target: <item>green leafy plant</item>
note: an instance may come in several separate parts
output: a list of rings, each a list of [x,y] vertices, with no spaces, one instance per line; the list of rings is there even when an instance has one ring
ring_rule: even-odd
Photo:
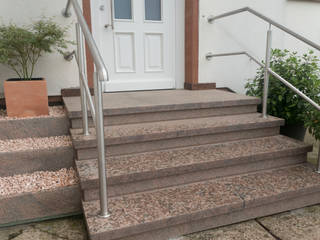
[[[309,97],[318,103],[320,103],[320,74],[319,61],[318,57],[314,55],[313,51],[309,51],[307,54],[299,55],[295,52],[291,52],[287,50],[273,49],[272,51],[270,68],[277,73]],[[305,125],[305,126],[316,139],[320,139],[320,127],[319,122],[320,118],[320,114],[317,109],[316,109],[273,76],[270,74],[268,102],[268,114],[285,119],[287,125]],[[254,79],[248,81],[245,87],[247,95],[262,97],[263,93],[264,73],[264,69],[260,66]]]
[[[65,39],[67,31],[67,28],[61,27],[50,19],[42,19],[27,26],[20,27],[14,24],[4,25],[0,25],[0,63],[10,68],[22,79],[28,80],[32,79],[35,67],[41,56],[45,53],[50,53],[55,50],[61,53],[72,42]]]

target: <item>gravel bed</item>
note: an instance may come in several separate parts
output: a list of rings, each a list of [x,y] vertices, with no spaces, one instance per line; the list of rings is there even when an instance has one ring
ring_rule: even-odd
[[[49,115],[46,115],[34,117],[26,117],[22,118],[10,117],[7,116],[6,110],[0,109],[0,121],[3,120],[14,120],[27,119],[40,118],[57,117],[65,116],[66,115],[65,110],[63,106],[51,106],[53,107],[49,107]]]
[[[70,168],[71,169],[62,169],[58,171],[40,171],[29,174],[16,175],[8,177],[4,177],[0,178],[0,197],[19,194],[24,193],[36,192],[50,190],[55,188],[69,186],[79,183],[77,175],[74,169]]]
[[[30,150],[48,149],[52,148],[68,146],[71,146],[72,144],[70,136],[52,136],[54,137],[34,138],[13,139],[5,140],[0,140],[0,153],[7,152],[25,151]]]

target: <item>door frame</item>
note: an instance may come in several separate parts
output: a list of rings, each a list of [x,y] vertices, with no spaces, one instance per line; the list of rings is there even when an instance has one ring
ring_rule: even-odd
[[[184,29],[183,28],[179,30],[184,32],[184,63],[179,61],[177,56],[176,63],[176,88],[183,88],[192,90],[199,89],[211,89],[215,88],[215,83],[205,84],[199,84],[199,16],[199,0],[176,0],[179,1],[185,1],[185,9],[176,9],[184,14]],[[86,46],[86,51],[88,82],[90,88],[94,87],[93,86],[93,73],[94,69],[92,57]],[[92,31],[91,0],[82,0],[83,6],[83,10],[84,16],[86,20],[91,31]],[[178,46],[182,39],[181,38],[182,34],[178,32],[179,29],[176,29],[177,33],[176,38],[176,46]],[[176,25],[181,27],[183,23],[179,23]],[[180,82],[184,82],[184,86],[181,86]],[[185,81],[181,81],[182,78]]]

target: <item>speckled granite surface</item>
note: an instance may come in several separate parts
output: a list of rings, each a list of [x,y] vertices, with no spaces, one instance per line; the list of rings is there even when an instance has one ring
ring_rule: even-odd
[[[110,181],[114,178],[119,181],[121,176],[125,177],[124,181],[130,181],[129,175],[138,174],[142,178],[141,173],[151,173],[144,178],[159,176],[163,176],[181,173],[190,171],[207,169],[209,167],[221,167],[225,164],[234,164],[243,161],[257,161],[263,158],[267,153],[269,158],[278,153],[290,150],[290,155],[301,153],[307,149],[312,149],[307,145],[280,135],[276,136],[268,137],[218,144],[206,145],[184,148],[168,150],[137,154],[113,157],[107,158],[107,175]],[[98,181],[98,171],[97,160],[86,160],[82,161],[76,161],[77,169],[82,183],[93,180]],[[171,169],[170,172],[163,172],[167,169]],[[255,156],[254,160],[248,157],[250,157]]]
[[[292,197],[295,194],[320,191],[320,175],[315,173],[308,165],[299,165],[289,167],[232,177],[228,177],[215,180],[197,183],[179,187],[175,187],[156,191],[136,194],[113,198],[109,199],[109,205],[111,217],[107,219],[103,219],[96,217],[99,208],[98,201],[88,202],[83,202],[84,211],[86,216],[89,231],[91,235],[102,233],[112,236],[122,237],[121,234],[135,233],[135,227],[142,229],[149,226],[148,230],[155,228],[159,228],[177,224],[192,220],[208,217],[238,210],[252,206],[263,205],[266,201],[270,202]]]
[[[183,216],[193,214],[193,219],[201,218],[203,215],[202,211],[208,209],[216,209],[216,212],[226,213],[229,208],[240,209],[242,205],[242,199],[234,193],[229,192],[227,186],[218,182],[208,182],[173,188],[165,189],[153,192],[130,195],[118,198],[109,199],[109,207],[111,215],[108,219],[104,219],[97,217],[99,206],[99,202],[95,201],[89,202],[83,202],[84,211],[86,216],[87,223],[89,227],[89,233],[93,234],[101,232],[111,232],[120,229],[128,228],[142,224],[146,224],[158,221],[169,219],[175,216],[178,218],[170,220],[171,224],[177,224],[182,220],[183,222]],[[157,222],[158,227],[164,227],[169,223],[163,222]],[[230,194],[223,194],[228,192]]]
[[[267,217],[222,227],[212,229],[183,236],[171,238],[170,240],[280,240],[318,240],[320,225],[320,205],[316,205]],[[0,239],[3,240],[53,240],[88,240],[83,217],[74,217],[47,221],[26,225],[19,225],[14,227],[4,228],[0,228]]]
[[[108,93],[103,94],[103,100],[104,112],[107,114],[125,114],[141,112],[170,110],[189,109],[224,106],[231,106],[247,104],[257,104],[261,101],[257,98],[247,96],[219,90],[203,90],[199,91],[179,90],[163,90],[161,91],[152,91],[130,92]],[[79,97],[63,97],[64,101],[70,117],[78,117],[80,114],[80,102]]]
[[[109,144],[116,144],[143,141],[153,140],[161,138],[172,138],[197,135],[202,135],[212,133],[237,131],[242,130],[253,129],[261,127],[272,127],[284,124],[284,120],[274,117],[262,118],[260,113],[255,113],[251,114],[247,114],[227,116],[211,117],[207,118],[179,120],[156,122],[152,123],[134,124],[115,126],[111,126],[105,127],[105,137]],[[93,145],[95,141],[95,133],[94,129],[90,129],[91,135],[87,136],[82,136],[82,130],[76,129],[72,129],[71,133],[74,145],[77,147],[86,144],[84,143]]]

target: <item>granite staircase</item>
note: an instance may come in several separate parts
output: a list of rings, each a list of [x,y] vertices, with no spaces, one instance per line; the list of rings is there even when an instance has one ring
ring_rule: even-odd
[[[104,95],[104,110],[108,192],[110,217],[106,219],[97,217],[99,210],[98,177],[95,131],[90,128],[91,136],[82,136],[80,102],[78,97],[65,97],[64,100],[71,123],[71,134],[76,156],[76,166],[80,181],[82,196],[82,204],[89,234],[92,240],[166,240],[186,234],[306,206],[320,203],[320,175],[314,172],[313,167],[306,163],[307,153],[313,149],[304,143],[279,135],[279,127],[284,124],[284,120],[269,116],[266,120],[256,111],[260,99],[217,90],[193,91],[173,90],[167,91],[132,92],[126,93],[112,93]]]

